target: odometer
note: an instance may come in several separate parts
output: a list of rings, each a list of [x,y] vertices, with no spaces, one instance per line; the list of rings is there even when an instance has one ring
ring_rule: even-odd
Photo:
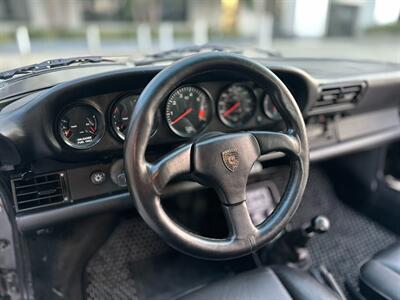
[[[166,120],[171,130],[178,135],[184,137],[193,137],[204,129],[210,120],[211,114],[211,108],[210,99],[206,93],[199,88],[192,86],[184,86],[174,91],[167,100],[166,109]]]
[[[222,122],[226,125],[230,127],[235,128],[239,127],[245,124],[253,117],[256,110],[257,104],[256,98],[254,94],[248,87],[238,84],[232,84],[222,91],[219,98],[218,103],[218,114]]]
[[[85,104],[78,104],[66,109],[61,115],[58,120],[58,132],[64,142],[71,147],[78,149],[86,149],[94,146],[101,138],[104,132],[104,121],[102,115],[92,106]]]

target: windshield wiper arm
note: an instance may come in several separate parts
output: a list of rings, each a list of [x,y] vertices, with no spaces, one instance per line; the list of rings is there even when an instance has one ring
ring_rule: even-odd
[[[34,64],[6,71],[0,73],[0,80],[6,80],[18,75],[31,74],[45,70],[68,66],[78,64],[94,63],[107,62],[116,62],[113,60],[104,58],[100,56],[86,56],[82,57],[64,58],[47,60],[37,64]]]

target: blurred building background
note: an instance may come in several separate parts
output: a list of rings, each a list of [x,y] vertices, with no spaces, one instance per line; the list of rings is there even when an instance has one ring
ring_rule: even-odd
[[[0,0],[0,69],[5,69],[40,60],[67,56],[99,54],[106,55],[135,55],[189,45],[209,43],[245,47],[255,47],[277,51],[287,56],[317,56],[384,60],[400,63],[400,0],[395,0]]]

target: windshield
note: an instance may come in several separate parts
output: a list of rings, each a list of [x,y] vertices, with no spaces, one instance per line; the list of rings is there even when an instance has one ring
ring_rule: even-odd
[[[0,0],[0,71],[6,70],[61,57],[96,55],[105,56],[129,56],[135,59],[147,55],[176,48],[208,44],[241,48],[266,50],[265,55],[281,55],[287,57],[314,57],[375,60],[400,63],[400,1],[396,0],[236,0],[84,0],[55,1],[40,0]]]

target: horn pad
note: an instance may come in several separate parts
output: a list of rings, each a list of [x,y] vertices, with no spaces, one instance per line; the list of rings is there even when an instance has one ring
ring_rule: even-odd
[[[212,136],[208,138],[202,139],[195,144],[193,157],[194,177],[205,184],[214,188],[220,193],[220,197],[224,204],[231,205],[237,204],[246,200],[245,188],[249,174],[254,163],[258,158],[260,154],[259,146],[255,137],[249,133],[238,133],[234,134],[229,134]]]

